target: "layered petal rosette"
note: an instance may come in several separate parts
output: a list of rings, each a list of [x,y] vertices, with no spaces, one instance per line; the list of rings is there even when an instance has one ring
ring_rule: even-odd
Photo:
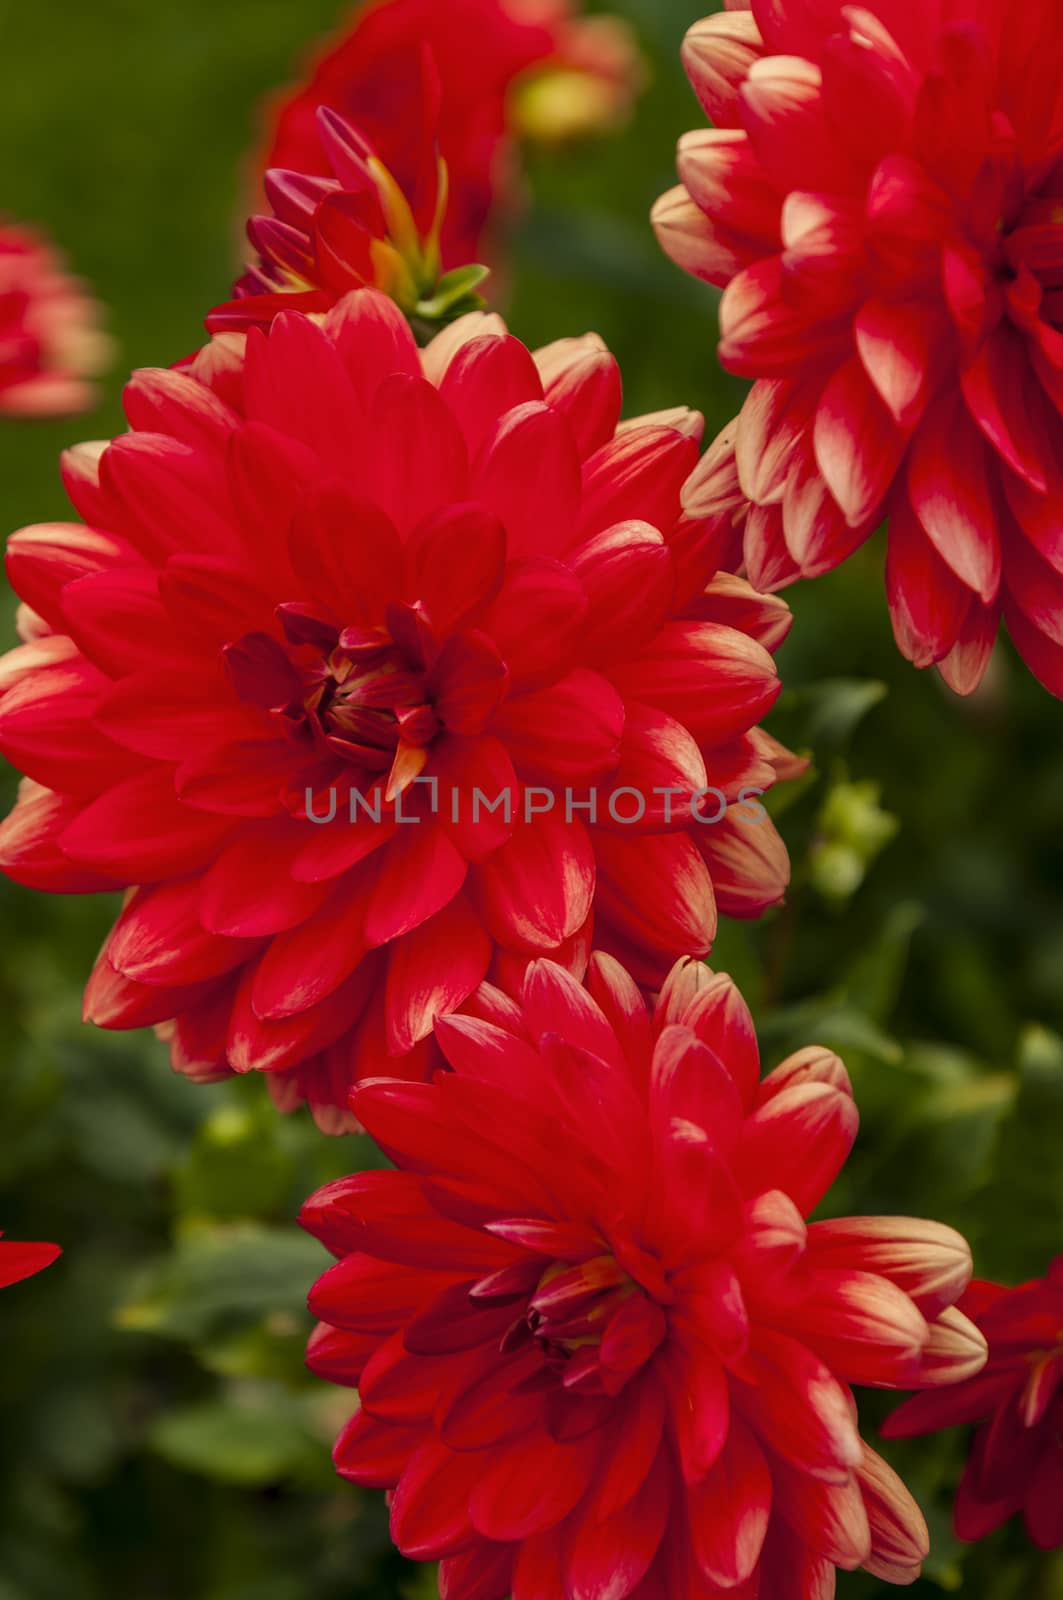
[[[21,884],[62,892],[131,889],[87,989],[86,1014],[104,1027],[164,1026],[177,1068],[199,1078],[263,1069],[282,1107],[308,1099],[325,1125],[343,1126],[349,1084],[368,1067],[418,1075],[430,1068],[434,1017],[459,1006],[486,976],[512,986],[531,957],[549,953],[582,972],[591,938],[628,959],[641,982],[657,985],[678,954],[710,949],[719,911],[749,918],[782,899],[789,872],[785,848],[755,797],[794,763],[757,725],[780,688],[770,652],[790,625],[786,606],[715,570],[712,531],[683,510],[684,486],[697,462],[700,419],[685,410],[621,423],[618,365],[595,337],[563,341],[532,356],[493,315],[463,318],[421,353],[395,304],[368,288],[351,294],[321,321],[286,312],[264,333],[220,335],[185,372],[140,372],[127,389],[128,435],[69,453],[66,483],[84,522],[31,527],[10,539],[7,571],[24,600],[23,643],[0,666],[0,748],[27,776],[17,808],[0,829],[0,865]]]
[[[331,163],[316,114],[323,105],[350,121],[377,152],[405,194],[413,194],[421,179],[426,102],[437,98],[439,145],[450,174],[451,201],[440,240],[447,269],[483,259],[487,227],[513,205],[517,186],[513,139],[523,128],[542,137],[558,137],[609,124],[622,116],[639,86],[639,56],[626,24],[605,16],[583,18],[571,0],[372,0],[358,8],[338,35],[324,46],[303,84],[274,106],[263,166],[331,176]]]
[[[273,168],[265,174],[264,187],[273,214],[252,216],[246,232],[258,256],[234,285],[233,299],[210,312],[205,323],[211,333],[267,327],[278,312],[289,308],[321,314],[354,288],[374,285],[390,296],[426,335],[484,303],[474,291],[488,274],[488,268],[471,264],[443,274],[440,238],[448,204],[449,172],[439,153],[435,130],[439,111],[439,87],[429,58],[424,58],[423,135],[413,186],[408,196],[371,146],[353,125],[325,106],[317,110],[319,138],[331,166],[330,178]]]
[[[979,1424],[955,1502],[954,1523],[958,1538],[976,1542],[1020,1512],[1032,1541],[1045,1551],[1063,1547],[1063,1256],[1058,1256],[1044,1278],[1011,1288],[978,1279],[970,1284],[959,1304],[987,1339],[989,1355],[984,1370],[943,1393],[918,1395],[901,1405],[882,1429],[886,1436],[900,1438],[926,1434],[960,1424]]]
[[[683,48],[688,74],[715,127],[685,135],[678,151],[682,186],[660,199],[654,218],[663,246],[687,271],[722,287],[720,359],[731,371],[757,380],[737,424],[722,441],[701,502],[730,520],[738,560],[755,583],[770,589],[835,568],[888,518],[887,595],[898,647],[919,668],[936,664],[953,689],[968,693],[983,674],[1002,617],[1025,662],[1052,693],[1063,696],[1063,418],[1063,42],[1056,5],[1038,0],[1017,10],[1002,0],[876,0],[858,7],[837,0],[758,0],[696,23]]]
[[[10,1286],[42,1271],[53,1263],[62,1252],[58,1245],[48,1243],[13,1241],[0,1238],[0,1288]]]
[[[904,1217],[807,1222],[849,1155],[859,1121],[844,1064],[827,1049],[804,1048],[761,1081],[753,1021],[732,980],[688,959],[668,976],[652,1020],[634,980],[611,956],[593,955],[585,987],[548,959],[529,966],[517,1003],[485,984],[464,1014],[440,1020],[436,1034],[451,1069],[427,1084],[371,1079],[353,1092],[357,1114],[399,1170],[365,1172],[326,1186],[308,1201],[301,1220],[339,1259],[311,1291],[310,1367],[333,1382],[358,1386],[360,1407],[336,1442],[335,1465],[351,1481],[391,1489],[392,1538],[408,1557],[440,1560],[444,1600],[708,1600],[828,1600],[837,1568],[865,1568],[889,1583],[912,1583],[928,1545],[922,1517],[901,1481],[861,1439],[851,1385],[934,1387],[976,1373],[985,1359],[984,1340],[954,1305],[971,1273],[967,1244],[950,1229]]]
[[[95,390],[90,380],[105,366],[111,346],[100,329],[100,311],[82,283],[70,276],[58,252],[38,231],[0,219],[0,417],[49,417],[75,414],[89,409],[95,402]]]

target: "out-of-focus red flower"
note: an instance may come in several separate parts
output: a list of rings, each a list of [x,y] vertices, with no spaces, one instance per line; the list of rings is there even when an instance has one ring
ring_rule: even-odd
[[[656,985],[677,955],[711,948],[718,912],[751,918],[782,898],[790,869],[782,840],[748,796],[794,770],[793,759],[757,727],[780,688],[771,654],[791,621],[785,604],[729,576],[718,578],[712,532],[684,511],[684,486],[697,461],[701,418],[684,410],[622,422],[619,367],[596,337],[564,340],[532,356],[493,315],[471,314],[420,351],[399,308],[373,289],[353,292],[320,321],[286,312],[264,333],[222,334],[183,372],[140,372],[126,390],[129,434],[68,453],[66,486],[84,522],[26,528],[8,542],[7,571],[25,603],[22,645],[0,663],[0,748],[29,778],[0,835],[0,866],[19,883],[68,893],[137,885],[108,940],[86,993],[86,1015],[106,1027],[166,1024],[176,1068],[202,1078],[260,1068],[284,1108],[308,1098],[324,1125],[343,1126],[349,1085],[369,1067],[418,1076],[431,1068],[434,1017],[459,1006],[487,974],[512,985],[531,956],[553,954],[582,972],[592,934]]]
[[[278,103],[262,166],[330,176],[330,162],[320,138],[316,112],[323,104],[353,123],[408,195],[415,189],[422,158],[424,114],[424,54],[430,55],[439,87],[439,145],[450,174],[450,201],[442,232],[443,265],[447,270],[483,259],[485,230],[498,211],[511,208],[514,187],[513,138],[523,127],[542,138],[562,136],[618,120],[630,104],[640,76],[637,50],[625,25],[609,17],[580,18],[571,0],[380,0],[361,6],[319,56],[304,85]]]
[[[98,373],[106,362],[111,345],[99,329],[100,311],[81,283],[69,275],[59,254],[37,231],[0,218],[0,416],[35,417],[70,415],[90,409],[95,400],[95,390],[87,380]]]
[[[689,960],[673,969],[651,1020],[634,981],[615,960],[595,954],[585,988],[549,960],[530,965],[517,1003],[485,985],[464,1014],[439,1021],[436,1034],[451,1068],[426,1085],[378,1079],[354,1090],[356,1113],[399,1170],[365,1172],[326,1186],[307,1202],[301,1221],[339,1257],[309,1296],[320,1325],[310,1341],[308,1364],[326,1379],[358,1386],[360,1406],[333,1453],[339,1473],[360,1484],[392,1488],[391,1529],[397,1547],[413,1559],[440,1559],[444,1600],[503,1600],[507,1595],[650,1600],[800,1600],[833,1594],[835,1568],[865,1568],[887,1582],[912,1583],[928,1545],[922,1516],[898,1477],[861,1439],[850,1385],[933,1386],[971,1375],[985,1362],[984,1339],[953,1305],[970,1276],[970,1253],[959,1234],[927,1221],[881,1217],[805,1223],[847,1159],[859,1123],[845,1066],[827,1049],[804,1048],[761,1081],[753,1020],[731,980]]]
[[[475,264],[442,274],[440,232],[446,212],[449,178],[435,139],[439,89],[429,57],[425,59],[425,137],[415,186],[408,195],[353,126],[327,107],[318,108],[319,134],[334,174],[330,179],[272,168],[265,176],[265,191],[274,215],[252,217],[247,233],[260,258],[237,282],[232,300],[210,312],[205,323],[210,332],[240,331],[254,324],[266,329],[280,310],[293,309],[313,314],[324,312],[346,293],[363,286],[376,287],[389,295],[419,329],[429,332],[484,304],[474,292],[488,270]]]
[[[14,1241],[0,1239],[0,1288],[9,1286],[38,1273],[53,1263],[61,1253],[61,1246],[47,1243]]]
[[[884,1424],[884,1435],[899,1438],[925,1434],[960,1424],[980,1423],[957,1495],[953,1519],[959,1538],[976,1542],[1021,1511],[1031,1539],[1043,1550],[1063,1547],[1063,1254],[1054,1261],[1046,1277],[1011,1289],[979,1279],[971,1283],[959,1304],[987,1339],[989,1354],[984,1370],[943,1393],[918,1395],[903,1404]]]
[[[858,8],[833,0],[756,0],[696,23],[683,48],[688,74],[716,128],[689,133],[679,143],[680,187],[663,196],[653,215],[661,243],[684,269],[722,287],[720,359],[730,370],[758,380],[713,472],[730,463],[743,502],[731,515],[740,558],[753,582],[768,589],[836,567],[888,516],[887,593],[898,646],[916,666],[937,665],[952,688],[967,693],[981,680],[1002,616],[1026,663],[1053,694],[1063,695],[1063,225],[1063,52],[1056,4],[1037,0],[1017,10],[1003,0],[873,0]]]

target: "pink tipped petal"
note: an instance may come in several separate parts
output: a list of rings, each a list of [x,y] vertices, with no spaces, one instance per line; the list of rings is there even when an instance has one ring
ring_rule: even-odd
[[[903,433],[893,422],[858,361],[853,359],[840,368],[825,389],[816,415],[814,441],[817,464],[850,527],[861,527],[876,518],[902,459],[907,442]]]

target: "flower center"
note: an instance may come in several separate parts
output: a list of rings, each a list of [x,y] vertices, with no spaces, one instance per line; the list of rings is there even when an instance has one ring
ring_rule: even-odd
[[[346,630],[342,640],[309,674],[303,708],[308,723],[332,751],[373,771],[389,768],[400,743],[418,747],[429,744],[439,728],[435,713],[427,702],[424,674],[411,668],[403,652],[389,639],[366,638],[357,642],[348,637],[356,630]]]
[[[288,649],[270,634],[250,633],[224,651],[229,676],[240,698],[282,720],[297,739],[310,740],[325,751],[371,773],[392,773],[388,791],[400,789],[425,766],[428,747],[441,727],[428,691],[424,624],[417,607],[396,604],[390,607],[386,626],[341,626],[303,605],[282,605],[277,611],[288,641]]]
[[[565,1389],[585,1394],[616,1395],[646,1365],[667,1333],[667,1324],[659,1303],[610,1255],[604,1254],[576,1265],[555,1262],[543,1273],[529,1301],[525,1316],[512,1327],[505,1343],[510,1349],[534,1340],[542,1352],[547,1370],[559,1378]]]

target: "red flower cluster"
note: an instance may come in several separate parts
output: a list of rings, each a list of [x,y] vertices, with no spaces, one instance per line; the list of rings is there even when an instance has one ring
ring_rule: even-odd
[[[485,267],[460,268],[448,277],[442,275],[440,237],[447,206],[449,176],[437,149],[438,83],[432,79],[430,58],[425,58],[426,80],[420,101],[425,121],[414,186],[408,196],[356,128],[325,106],[317,112],[319,136],[334,175],[328,178],[277,169],[266,172],[264,184],[274,215],[251,217],[246,231],[260,258],[235,284],[233,300],[214,309],[205,320],[209,332],[240,331],[252,325],[267,327],[281,309],[322,313],[353,289],[368,286],[383,290],[416,322],[441,325],[483,304],[472,292],[488,273]]]
[[[897,1476],[861,1441],[850,1384],[935,1387],[974,1374],[986,1359],[982,1335],[953,1305],[970,1277],[970,1253],[958,1234],[931,1223],[883,1216],[806,1224],[848,1156],[859,1121],[844,1066],[829,1050],[805,1048],[761,1081],[753,1021],[731,980],[689,960],[671,972],[652,1021],[634,980],[609,956],[592,957],[586,988],[549,960],[530,965],[517,1003],[485,984],[462,1015],[441,1019],[436,1032],[451,1069],[426,1084],[377,1079],[354,1090],[356,1113],[399,1170],[366,1172],[329,1185],[308,1201],[301,1221],[340,1258],[310,1294],[320,1322],[307,1357],[319,1375],[359,1387],[360,1409],[336,1442],[337,1470],[360,1484],[391,1487],[393,1540],[410,1558],[440,1559],[444,1600],[598,1600],[804,1599],[832,1594],[835,1568],[865,1568],[887,1582],[912,1583],[928,1546],[922,1516]]]
[[[53,1244],[0,1240],[0,1287],[7,1287],[42,1271],[54,1262],[61,1253],[61,1248]]]
[[[638,53],[624,25],[609,17],[579,18],[572,0],[446,0],[376,0],[360,7],[344,30],[321,54],[305,85],[279,105],[263,166],[330,176],[331,166],[315,113],[325,105],[353,123],[408,196],[416,193],[422,180],[426,106],[437,97],[439,147],[450,174],[451,198],[442,233],[444,267],[459,267],[483,258],[485,231],[512,189],[512,135],[519,130],[523,100],[533,132],[560,132],[617,119],[627,107],[638,83]],[[426,80],[436,86],[425,96]]]
[[[897,644],[918,667],[937,664],[954,690],[970,692],[982,677],[1002,615],[1022,656],[1050,691],[1063,696],[1063,548],[1059,536],[1063,483],[1063,111],[1059,11],[1051,0],[1030,0],[1017,27],[1007,0],[872,0],[859,8],[833,0],[753,0],[695,25],[683,53],[693,85],[717,128],[685,135],[679,147],[680,188],[661,198],[654,219],[663,246],[684,268],[722,287],[720,359],[730,370],[757,380],[740,418],[714,454],[703,498],[734,531],[733,561],[767,589],[823,573],[840,563],[888,516],[887,592]]]
[[[431,1069],[434,1017],[461,1005],[485,976],[513,985],[531,957],[550,953],[582,973],[592,935],[655,985],[678,954],[710,950],[718,911],[751,918],[783,897],[789,861],[772,824],[741,799],[793,769],[792,758],[756,727],[780,687],[771,655],[791,620],[785,605],[715,572],[711,532],[684,511],[684,486],[697,461],[700,418],[683,411],[621,423],[618,365],[595,338],[562,341],[533,357],[494,317],[471,315],[419,352],[403,315],[375,290],[352,293],[320,322],[287,312],[265,334],[221,335],[185,372],[141,372],[127,388],[128,435],[69,453],[66,485],[85,523],[36,526],[10,539],[7,571],[27,605],[21,645],[0,666],[0,748],[29,778],[0,835],[0,865],[18,882],[63,893],[134,887],[88,985],[86,1015],[106,1027],[166,1026],[176,1068],[201,1079],[259,1068],[283,1108],[308,1099],[325,1127],[344,1127],[349,1085],[369,1068],[419,1076]]]
[[[964,1423],[981,1422],[955,1504],[955,1529],[961,1539],[976,1541],[1021,1511],[1031,1539],[1045,1551],[1063,1546],[1063,1254],[1055,1259],[1046,1277],[1011,1289],[986,1281],[973,1281],[958,1304],[980,1329],[988,1343],[989,1359],[983,1371],[939,1394],[918,1395],[899,1407],[882,1430],[888,1437],[909,1437]]]
[[[99,310],[80,283],[69,276],[59,255],[36,231],[0,220],[0,416],[39,417],[73,414],[90,409],[95,397],[89,379],[101,369],[109,353],[109,343],[99,330]]]

